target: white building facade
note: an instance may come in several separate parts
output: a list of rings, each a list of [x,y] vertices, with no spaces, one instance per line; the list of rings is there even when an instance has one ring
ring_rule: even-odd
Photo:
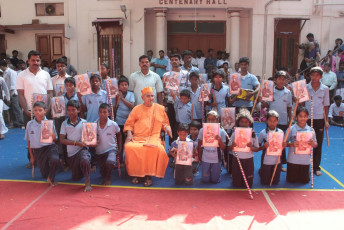
[[[271,76],[274,68],[282,66],[287,67],[295,71],[303,57],[299,53],[298,44],[306,41],[307,33],[313,33],[320,44],[322,56],[326,54],[328,50],[333,49],[335,38],[344,38],[344,3],[340,0],[154,0],[62,0],[58,1],[46,0],[0,0],[1,13],[0,22],[0,51],[9,54],[15,49],[19,51],[19,58],[26,60],[28,51],[35,49],[40,51],[47,63],[64,55],[69,58],[69,62],[75,66],[79,72],[94,71],[98,69],[98,57],[113,69],[113,55],[115,75],[122,74],[127,76],[138,69],[138,58],[148,50],[153,50],[155,56],[162,50],[177,48],[181,51],[188,49],[195,51],[200,48],[206,55],[209,48],[229,52],[232,65],[242,56],[247,56],[251,59],[250,72],[258,75],[267,74]]]

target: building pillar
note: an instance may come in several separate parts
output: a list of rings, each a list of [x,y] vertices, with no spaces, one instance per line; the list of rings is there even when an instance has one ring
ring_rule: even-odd
[[[155,13],[156,17],[156,38],[155,53],[157,54],[159,50],[164,50],[166,55],[167,51],[167,19],[166,21],[167,8],[154,8]]]
[[[230,60],[232,67],[233,68],[234,68],[234,64],[239,61],[240,55],[240,12],[230,12]]]

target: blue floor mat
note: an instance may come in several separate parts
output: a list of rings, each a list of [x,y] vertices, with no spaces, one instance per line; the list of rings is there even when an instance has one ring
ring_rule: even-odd
[[[37,167],[35,169],[36,178],[32,179],[31,174],[31,170],[25,167],[28,162],[27,157],[26,141],[24,139],[24,135],[25,131],[20,129],[10,129],[5,139],[0,141],[0,179],[5,180],[44,181]],[[327,147],[325,138],[323,145],[323,150],[321,166],[324,170],[323,176],[318,177],[314,175],[314,189],[344,189],[344,129],[340,127],[331,126],[329,130],[330,142],[330,146]],[[153,187],[168,188],[192,188],[225,189],[232,189],[232,179],[223,167],[221,177],[221,182],[217,184],[205,184],[201,182],[201,170],[195,176],[193,186],[178,186],[174,185],[173,173],[173,169],[168,167],[165,174],[165,178],[161,179],[157,178],[153,178]],[[271,188],[310,189],[310,183],[305,185],[301,184],[292,184],[286,182],[286,173],[281,172],[280,183]],[[260,166],[260,162],[261,152],[257,152],[254,157],[255,169],[253,189],[270,188],[269,186],[264,186],[260,184],[260,179],[258,174],[258,170]],[[117,186],[133,186],[128,178],[120,178],[116,169],[112,173],[112,185]],[[71,171],[65,172],[60,169],[56,176],[56,182],[83,183],[83,180],[75,182],[71,180]],[[92,184],[99,184],[102,180],[99,172],[91,174],[91,180]],[[258,133],[266,126],[265,123],[254,123],[254,130]],[[142,187],[141,183],[136,187]]]

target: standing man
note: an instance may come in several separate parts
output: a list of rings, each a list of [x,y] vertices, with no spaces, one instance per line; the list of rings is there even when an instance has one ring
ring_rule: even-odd
[[[154,91],[154,98],[158,97],[157,98],[157,102],[162,105],[163,101],[163,86],[162,81],[159,75],[155,73],[150,70],[149,69],[150,66],[149,57],[145,55],[143,55],[139,57],[139,65],[141,69],[141,70],[138,71],[131,74],[129,78],[129,90],[134,92],[135,100],[135,105],[142,104],[143,102],[142,98],[141,97],[141,90],[145,88],[146,87],[152,87]]]
[[[253,101],[249,99],[259,92],[260,84],[256,76],[248,72],[249,64],[250,63],[249,58],[245,57],[241,57],[239,60],[241,79],[241,89],[245,89],[252,90],[252,92],[247,93],[247,94],[244,99],[238,99],[237,97],[238,95],[235,96],[235,101],[233,104],[234,108],[235,106],[238,113],[239,108],[245,107],[246,108],[250,111],[251,111],[253,106]]]
[[[13,122],[13,126],[16,128],[20,128],[24,127],[23,116],[22,111],[19,105],[18,95],[16,83],[17,79],[17,72],[7,67],[7,64],[5,60],[1,60],[0,63],[0,68],[3,72],[3,76],[7,86],[10,92],[10,103],[11,101],[10,110],[11,119]]]
[[[56,86],[57,84],[62,85],[60,84],[64,85],[64,82],[67,77],[71,77],[72,76],[68,75],[66,71],[67,67],[67,63],[65,59],[63,58],[59,58],[56,62],[56,68],[58,72],[58,74],[53,77],[52,78],[52,82],[54,91],[54,95],[57,96],[57,91]]]
[[[18,60],[19,62],[18,56],[18,52],[17,50],[13,50],[12,53],[12,57],[10,59],[11,63],[14,67],[16,70],[18,67]]]
[[[148,50],[147,53],[147,55],[149,59],[150,63],[150,67],[149,69],[154,72],[155,72],[155,64],[156,58],[153,57],[153,52],[152,50]]]
[[[335,73],[331,71],[331,64],[329,63],[325,63],[324,65],[324,69],[323,76],[320,81],[322,84],[326,85],[329,89],[329,96],[330,104],[333,99],[334,95],[337,85],[337,77]]]
[[[216,67],[217,61],[217,59],[213,56],[214,50],[210,48],[208,51],[208,56],[205,60],[204,63],[204,67],[208,75],[209,77],[211,72],[211,71],[213,67]]]
[[[32,107],[31,103],[32,97],[34,93],[47,94],[51,97],[53,96],[53,87],[51,79],[49,73],[45,71],[40,68],[41,62],[41,54],[37,51],[31,50],[28,55],[28,61],[29,67],[23,71],[18,74],[17,83],[17,89],[19,97],[19,103],[23,110],[24,123],[26,127],[27,122],[31,119],[31,107]]]
[[[313,97],[313,128],[316,134],[316,138],[318,145],[313,151],[314,160],[313,161],[313,171],[317,176],[321,176],[322,174],[320,167],[321,158],[322,150],[322,146],[324,134],[324,126],[327,130],[329,127],[329,123],[324,121],[324,116],[328,117],[329,107],[329,88],[323,84],[320,81],[323,76],[323,70],[319,67],[313,67],[310,72],[311,82],[307,86],[308,93],[310,98]],[[310,115],[311,115],[311,100],[305,101],[305,105]],[[307,122],[310,127],[311,123],[310,118]]]
[[[165,54],[163,50],[160,50],[159,53],[159,59],[158,57],[155,61],[155,65],[154,65],[156,69],[155,71],[160,77],[161,78],[162,78],[166,71],[166,66],[167,68],[168,62],[166,58],[165,59]]]

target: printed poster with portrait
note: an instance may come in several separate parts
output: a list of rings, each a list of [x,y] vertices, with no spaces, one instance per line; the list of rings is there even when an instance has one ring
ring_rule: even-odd
[[[298,100],[299,98],[299,103],[301,103],[309,100],[309,95],[308,93],[306,80],[301,80],[292,83],[292,87],[294,95]]]
[[[204,101],[209,101],[210,99],[210,95],[209,97],[211,90],[211,88],[212,84],[210,83],[204,83],[206,84],[202,84],[200,92],[199,100],[201,103],[202,99]]]
[[[65,116],[65,98],[62,96],[58,97],[54,97],[51,99],[52,115],[53,118],[57,118]]]
[[[45,105],[48,106],[48,95],[46,94],[42,94],[34,93],[33,96],[33,101],[32,105],[36,102],[41,101],[42,103],[43,101]]]
[[[220,124],[218,123],[203,123],[203,147],[218,147],[218,140],[215,139],[216,136],[219,135]]]
[[[55,95],[58,96],[64,96],[62,95],[66,93],[66,89],[64,84],[56,84],[56,90]]]
[[[119,92],[118,85],[118,80],[115,78],[111,78],[106,80],[110,91],[110,98],[116,98],[116,96],[117,96]]]
[[[282,152],[283,141],[284,133],[282,132],[269,132],[268,135],[268,140],[269,146],[266,153],[267,155],[276,156],[281,156]]]
[[[86,122],[82,123],[82,142],[89,146],[95,146],[97,143],[97,123],[93,123]]]
[[[41,123],[41,131],[40,142],[43,143],[47,143],[52,144],[53,142],[53,136],[52,136],[54,132],[53,120],[43,120]]]
[[[170,72],[170,74],[168,77],[167,75],[165,80],[166,84],[166,88],[172,90],[177,91],[179,88],[180,83],[181,83],[182,78],[182,74],[177,72]]]
[[[205,73],[200,73],[199,76],[201,84],[207,83],[208,79],[208,75]]]
[[[237,127],[239,128],[235,128],[235,139],[236,147],[233,148],[233,151],[238,152],[247,152],[247,153],[251,152],[250,148],[246,146],[248,145],[247,144],[251,142],[252,132],[252,128],[241,128]]]
[[[193,147],[193,142],[183,141],[179,141],[178,146],[176,160],[176,164],[181,165],[187,165],[191,166],[192,165]]]
[[[312,148],[308,143],[309,141],[313,139],[313,133],[311,132],[297,132],[296,135],[296,141],[298,141],[299,145],[299,146],[295,148],[295,154],[307,154],[307,155],[311,154],[311,148]]]
[[[225,129],[232,129],[235,125],[235,107],[232,107],[228,108],[221,108],[221,124],[224,130]]]
[[[81,94],[83,97],[83,95],[87,95],[92,93],[91,89],[90,82],[89,78],[87,74],[83,74],[81,75],[77,75],[74,77],[76,82],[77,92]]]
[[[274,82],[269,80],[264,80],[262,84],[261,95],[263,101],[273,101],[273,92]]]
[[[229,84],[230,94],[238,95],[240,93],[241,85],[241,75],[238,73],[234,73],[229,75]]]

